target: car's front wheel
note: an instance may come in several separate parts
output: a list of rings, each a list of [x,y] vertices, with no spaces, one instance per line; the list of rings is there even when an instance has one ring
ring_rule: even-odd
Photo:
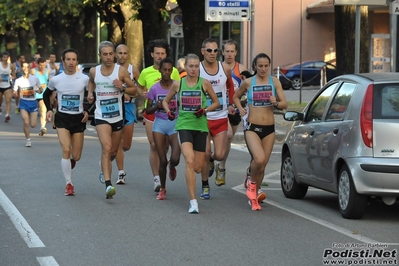
[[[295,179],[295,175],[293,163],[291,156],[289,151],[286,151],[283,156],[281,167],[280,175],[281,181],[281,185],[284,195],[288,198],[297,199],[301,199],[306,195],[308,188],[308,186],[298,184]]]
[[[367,196],[358,194],[355,189],[353,179],[351,174],[347,166],[343,165],[340,170],[338,178],[338,198],[339,206],[341,214],[344,218],[351,219],[360,219],[364,215],[367,205]]]
[[[301,87],[301,81],[300,77],[293,77],[291,81],[291,85],[294,90],[299,90]]]

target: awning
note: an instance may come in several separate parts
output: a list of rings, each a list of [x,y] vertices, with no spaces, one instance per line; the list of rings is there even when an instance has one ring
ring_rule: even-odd
[[[334,0],[320,0],[316,2],[307,6],[306,10],[307,12],[307,14],[311,14],[328,13],[334,13]]]
[[[334,13],[334,0],[320,0],[316,2],[307,6],[306,11],[308,15],[313,14],[330,13]],[[387,13],[389,10],[389,4],[382,6],[375,6],[373,5],[368,7],[368,9],[373,11],[376,12],[380,12]]]

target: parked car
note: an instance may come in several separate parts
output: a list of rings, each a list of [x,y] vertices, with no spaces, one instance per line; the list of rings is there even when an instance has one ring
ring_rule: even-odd
[[[302,82],[303,86],[316,85],[320,85],[321,76],[320,73],[321,68],[326,67],[326,77],[327,81],[331,80],[332,78],[336,77],[336,67],[332,64],[327,62],[321,61],[307,61],[302,63]],[[284,89],[288,89],[292,88],[298,91],[301,87],[300,70],[300,63],[294,63],[296,64],[291,64],[280,67],[280,72],[279,79]],[[277,76],[277,69],[274,69],[274,75]]]
[[[304,198],[310,186],[338,194],[339,210],[344,218],[355,219],[361,218],[366,211],[367,203],[370,198],[382,199],[384,203],[390,205],[395,203],[399,194],[399,125],[399,81],[397,73],[369,73],[367,74],[352,74],[336,77],[323,87],[308,104],[302,112],[287,111],[284,115],[285,120],[295,121],[286,136],[282,148],[281,183],[282,191],[287,198],[298,199]]]

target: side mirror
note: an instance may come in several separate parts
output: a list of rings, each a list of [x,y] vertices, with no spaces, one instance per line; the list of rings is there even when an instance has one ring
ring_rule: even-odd
[[[283,116],[285,120],[290,121],[292,121],[303,120],[304,116],[304,114],[302,113],[297,112],[293,111],[287,111]]]

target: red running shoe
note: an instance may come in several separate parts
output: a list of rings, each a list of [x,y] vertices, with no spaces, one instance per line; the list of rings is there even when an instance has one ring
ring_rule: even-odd
[[[65,196],[74,196],[74,186],[70,183],[69,182],[66,186],[65,191]]]
[[[166,191],[165,189],[161,189],[156,198],[158,200],[165,200],[166,198]]]
[[[171,167],[169,162],[169,177],[171,181],[174,181],[176,179],[177,175],[177,171],[175,167]]]

